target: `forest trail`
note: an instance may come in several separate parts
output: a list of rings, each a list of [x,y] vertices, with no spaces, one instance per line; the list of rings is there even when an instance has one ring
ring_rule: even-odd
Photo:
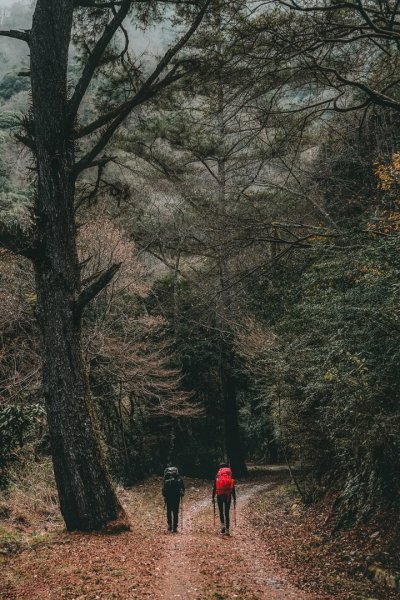
[[[219,534],[219,521],[217,513],[214,528],[210,495],[190,504],[184,516],[184,528],[178,535],[167,534],[168,540],[163,557],[159,565],[158,585],[154,595],[157,600],[204,600],[209,599],[282,600],[305,600],[313,597],[289,584],[285,573],[268,552],[256,528],[250,524],[248,517],[252,498],[259,492],[269,488],[271,484],[261,483],[238,485],[237,524],[235,528],[233,510],[232,514],[231,537]]]
[[[278,563],[268,542],[262,535],[262,530],[252,523],[253,503],[260,491],[272,488],[274,483],[264,478],[237,485],[237,527],[232,516],[231,537],[219,534],[218,514],[214,528],[210,481],[188,480],[184,506],[184,528],[176,535],[167,532],[161,494],[161,480],[154,478],[130,488],[118,491],[132,522],[132,531],[114,535],[96,534],[66,533],[60,520],[46,525],[43,530],[27,531],[24,543],[0,554],[0,569],[4,575],[0,583],[0,600],[142,600],[147,599],[162,600],[310,600],[315,597],[293,586],[289,581],[293,579]]]
[[[184,529],[175,535],[167,532],[161,489],[161,477],[153,477],[128,489],[119,488],[118,493],[129,515],[132,529],[118,534],[90,533],[67,533],[58,510],[29,512],[21,497],[7,519],[7,504],[0,505],[0,572],[0,600],[332,600],[386,600],[398,598],[398,594],[384,585],[373,584],[365,575],[364,555],[377,555],[381,545],[375,534],[377,525],[372,523],[358,532],[344,531],[332,538],[324,528],[327,512],[318,507],[294,515],[293,497],[287,486],[287,475],[279,468],[270,467],[262,472],[252,472],[248,481],[237,484],[237,527],[232,522],[230,538],[219,534],[218,515],[214,528],[210,481],[185,478]]]

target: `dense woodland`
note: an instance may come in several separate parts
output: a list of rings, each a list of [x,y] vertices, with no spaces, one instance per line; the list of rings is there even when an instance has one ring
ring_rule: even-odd
[[[124,516],[111,481],[129,485],[176,462],[185,475],[211,477],[219,461],[228,458],[237,477],[246,477],[246,463],[289,463],[294,481],[306,504],[332,494],[337,524],[353,523],[398,500],[400,457],[400,313],[399,260],[400,106],[399,67],[400,9],[396,0],[383,2],[212,0],[203,2],[107,0],[37,0],[36,6],[20,1],[1,11],[0,66],[0,482],[5,491],[21,465],[52,455],[61,508],[68,529],[95,529]]]

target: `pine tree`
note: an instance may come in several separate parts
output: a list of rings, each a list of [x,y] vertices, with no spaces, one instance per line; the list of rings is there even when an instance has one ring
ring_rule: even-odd
[[[207,6],[207,2],[197,11],[186,33],[171,47],[149,75],[139,78],[138,86],[110,110],[97,113],[91,122],[82,122],[81,105],[98,71],[125,59],[129,50],[112,43],[128,15],[133,15],[136,3],[129,0],[114,2],[94,2],[82,0],[37,0],[30,31],[1,31],[1,35],[18,39],[28,44],[30,51],[30,73],[32,88],[32,113],[26,117],[26,132],[18,138],[31,149],[36,163],[37,175],[33,222],[28,230],[17,223],[12,228],[3,222],[0,227],[0,242],[2,246],[31,260],[34,266],[37,296],[37,313],[42,339],[43,385],[51,441],[54,470],[62,513],[68,529],[90,530],[102,528],[111,522],[126,526],[126,517],[113,489],[104,461],[93,416],[87,373],[81,346],[81,321],[84,308],[112,279],[120,266],[114,263],[84,288],[82,282],[76,242],[77,228],[76,211],[78,178],[85,170],[105,166],[110,160],[105,147],[132,110],[187,73],[186,69],[179,64],[172,68],[171,62],[199,26]],[[68,60],[72,33],[79,40],[79,31],[91,23],[91,37],[85,39],[81,56],[81,72],[70,93]],[[145,3],[143,18],[150,19],[152,10],[157,8],[157,3]]]

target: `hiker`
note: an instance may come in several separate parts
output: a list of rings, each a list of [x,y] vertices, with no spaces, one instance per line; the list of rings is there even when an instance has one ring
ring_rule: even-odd
[[[219,468],[218,472],[215,479],[212,494],[212,501],[214,505],[214,511],[215,509],[215,496],[217,496],[217,501],[221,524],[221,534],[230,535],[230,510],[232,497],[236,508],[236,498],[235,483],[233,479],[231,470],[227,463],[222,463]]]
[[[166,505],[167,515],[168,531],[172,531],[173,533],[177,533],[179,512],[179,507],[185,492],[185,488],[183,480],[180,476],[177,468],[172,466],[165,468],[162,488],[162,492]]]

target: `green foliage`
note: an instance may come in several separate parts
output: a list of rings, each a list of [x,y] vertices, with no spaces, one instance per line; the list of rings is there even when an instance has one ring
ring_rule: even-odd
[[[0,484],[4,484],[5,480],[5,467],[17,457],[18,448],[22,448],[29,435],[33,436],[38,420],[42,420],[44,413],[43,409],[39,404],[25,405],[18,405],[9,403],[0,407]]]
[[[8,226],[13,226],[17,225],[27,229],[30,226],[31,220],[30,210],[32,193],[32,188],[27,186],[25,189],[21,189],[12,183],[10,170],[0,156],[0,220]],[[11,111],[4,111],[0,113],[0,147],[2,154],[6,155],[10,138],[10,133],[16,128],[20,126],[21,121],[21,117],[20,113]]]
[[[21,120],[21,114],[17,112],[9,111],[2,111],[0,114],[0,130],[4,131],[8,131],[15,127],[19,127]]]
[[[0,188],[1,192],[7,191],[9,189],[8,176],[6,168],[2,160],[0,158]]]
[[[260,397],[258,389],[250,389],[241,394],[240,422],[242,431],[242,439],[244,440],[245,454],[252,460],[266,464],[275,463],[282,459],[278,441],[276,437],[274,423],[271,414],[270,407],[267,407]]]
[[[0,80],[0,97],[4,100],[8,100],[18,93],[22,91],[26,91],[30,89],[30,81],[29,77],[22,77],[15,73],[8,73],[3,76]]]
[[[347,515],[360,516],[368,512],[382,499],[395,498],[399,490],[397,474],[400,467],[400,408],[399,397],[400,373],[398,366],[400,358],[399,311],[399,240],[393,236],[383,240],[354,234],[351,253],[327,249],[321,254],[317,252],[314,263],[303,275],[297,301],[290,306],[276,327],[277,341],[267,354],[268,373],[266,386],[268,397],[273,402],[275,418],[283,440],[294,458],[312,466],[313,474],[319,486],[332,485],[341,490],[343,506]]]
[[[30,198],[22,191],[11,191],[11,187],[7,178],[1,176],[1,164],[0,167],[0,186],[3,184],[4,191],[0,191],[0,220],[9,226],[18,225],[29,229],[30,221],[30,215],[29,211],[30,203]]]

